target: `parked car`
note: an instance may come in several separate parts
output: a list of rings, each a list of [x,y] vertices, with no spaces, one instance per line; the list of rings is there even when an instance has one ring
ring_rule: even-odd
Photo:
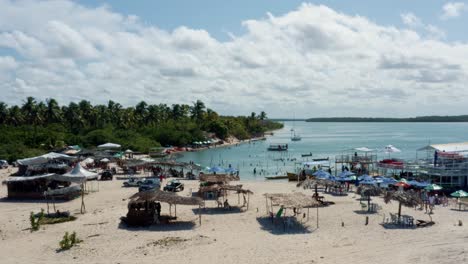
[[[184,189],[184,184],[182,183],[178,180],[172,180],[162,189],[165,191],[174,192],[183,191]]]
[[[122,184],[124,185],[122,186],[127,187],[136,187],[140,186],[145,179],[137,178],[130,178]]]
[[[113,179],[113,175],[111,171],[109,170],[105,170],[105,171],[101,173],[101,175],[100,179],[103,180],[111,180]]]
[[[0,160],[0,167],[1,169],[5,169],[9,167],[7,166],[9,165],[7,161],[5,160]]]
[[[140,184],[139,188],[139,192],[143,191],[152,190],[159,190],[160,188],[160,181],[157,179],[146,179]]]

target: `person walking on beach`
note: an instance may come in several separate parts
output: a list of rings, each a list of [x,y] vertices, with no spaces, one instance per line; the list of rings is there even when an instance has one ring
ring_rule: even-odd
[[[256,175],[256,168],[253,169],[253,174]]]

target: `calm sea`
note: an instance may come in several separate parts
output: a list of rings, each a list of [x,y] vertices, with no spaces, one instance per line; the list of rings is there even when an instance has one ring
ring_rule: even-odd
[[[179,160],[184,161],[193,161],[206,167],[211,166],[221,166],[226,167],[230,165],[240,170],[241,179],[258,180],[263,180],[265,175],[274,175],[283,174],[287,171],[294,171],[297,162],[305,161],[312,158],[324,158],[329,157],[333,160],[335,156],[345,153],[347,149],[359,147],[366,147],[374,149],[381,149],[390,144],[401,150],[400,153],[386,154],[382,152],[377,152],[379,159],[391,157],[407,159],[414,159],[418,156],[425,156],[426,152],[417,152],[418,149],[429,144],[441,143],[460,142],[468,141],[468,123],[319,123],[297,122],[287,121],[283,129],[275,131],[274,135],[263,141],[225,148],[214,149],[198,152],[184,153]],[[280,153],[267,151],[267,146],[272,143],[288,143],[289,151]],[[290,141],[292,127],[303,137],[301,141],[294,142]],[[313,157],[302,158],[300,154],[312,153]],[[257,171],[257,175],[252,174],[255,167]],[[258,175],[263,170],[264,174]]]

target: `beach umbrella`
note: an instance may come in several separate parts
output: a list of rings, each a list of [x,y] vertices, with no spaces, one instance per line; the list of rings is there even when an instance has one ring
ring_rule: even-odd
[[[106,163],[111,161],[107,158],[104,158],[100,160],[101,162]]]
[[[359,175],[358,180],[362,181],[365,180],[374,180],[374,178],[366,174],[364,174],[360,176]]]
[[[342,172],[336,176],[343,178],[347,177],[352,176],[355,174],[349,171],[344,171]]]
[[[329,173],[322,170],[319,170],[312,174],[312,175],[317,177],[318,178],[328,178],[332,175],[330,174]]]
[[[226,172],[226,170],[224,168],[218,166],[212,167],[207,171],[217,173],[222,172]]]
[[[432,191],[442,190],[443,188],[440,186],[436,184],[430,184],[424,188],[425,190]]]
[[[398,182],[393,184],[393,185],[399,187],[408,188],[412,185],[409,184],[405,181],[400,181]]]
[[[384,152],[389,153],[394,153],[401,152],[401,150],[397,148],[392,145],[387,145],[386,147],[385,145]]]
[[[468,197],[468,192],[466,192],[462,190],[459,190],[450,194],[452,195],[450,196],[462,198],[463,197]]]
[[[459,198],[468,197],[468,193],[462,190],[459,190],[450,194],[453,197],[457,197]]]
[[[225,172],[230,173],[236,173],[238,170],[232,167],[226,169],[225,170],[224,168]]]
[[[405,191],[400,190],[392,192],[390,191],[384,194],[384,202],[388,204],[391,200],[397,201],[399,203],[398,210],[398,219],[402,218],[401,217],[401,207],[404,206],[409,207],[411,208],[421,204],[421,202],[422,202],[417,192],[411,191]]]

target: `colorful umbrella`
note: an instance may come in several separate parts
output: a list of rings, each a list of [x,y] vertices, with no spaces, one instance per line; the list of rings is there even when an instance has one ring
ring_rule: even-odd
[[[460,198],[464,197],[468,197],[468,193],[462,190],[458,190],[458,191],[451,193],[451,196]]]
[[[412,186],[407,183],[403,181],[400,181],[396,183],[395,182],[394,186],[406,188],[410,188],[408,187]]]
[[[435,191],[443,189],[442,187],[436,184],[431,184],[427,186],[423,189],[430,191]]]

